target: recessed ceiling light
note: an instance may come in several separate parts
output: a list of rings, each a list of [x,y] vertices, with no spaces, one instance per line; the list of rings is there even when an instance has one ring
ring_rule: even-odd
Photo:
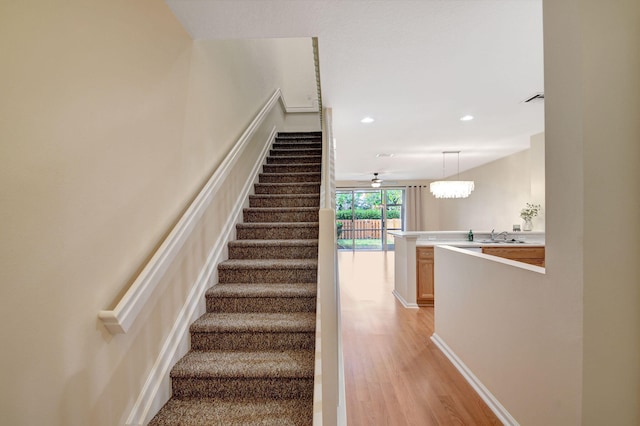
[[[380,158],[389,158],[394,156],[394,154],[390,153],[379,153],[375,155],[377,156],[375,157]]]
[[[475,118],[471,115],[466,115],[462,117],[459,119],[462,121],[470,121],[474,119]]]
[[[376,121],[372,118],[370,117],[366,117],[362,119],[361,122],[362,123],[368,124],[373,122]]]

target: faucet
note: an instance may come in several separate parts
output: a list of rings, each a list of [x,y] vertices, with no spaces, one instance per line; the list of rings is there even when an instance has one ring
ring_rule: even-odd
[[[498,236],[499,237],[502,236],[505,242],[508,239],[509,235],[507,231],[504,231],[497,234],[495,233],[495,229],[492,229],[490,237],[491,241],[496,241]]]

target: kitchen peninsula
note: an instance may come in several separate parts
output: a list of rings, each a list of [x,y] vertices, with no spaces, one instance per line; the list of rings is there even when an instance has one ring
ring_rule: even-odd
[[[406,307],[434,306],[435,296],[434,270],[435,266],[434,246],[441,245],[447,245],[486,255],[502,257],[507,262],[519,262],[512,265],[524,268],[537,268],[544,267],[545,245],[545,232],[517,232],[496,234],[492,232],[476,232],[473,241],[468,240],[467,232],[459,231],[417,231],[413,232],[395,231],[389,233],[394,236],[395,246],[395,281],[393,294]]]

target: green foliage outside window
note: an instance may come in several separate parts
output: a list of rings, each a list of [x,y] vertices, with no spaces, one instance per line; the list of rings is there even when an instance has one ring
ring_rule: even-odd
[[[355,217],[352,217],[352,210],[338,210],[336,213],[336,219],[339,220],[366,219],[371,219],[378,220],[382,218],[382,213],[381,209],[355,209]],[[388,209],[386,215],[387,219],[396,219],[400,218],[400,210],[392,209]]]

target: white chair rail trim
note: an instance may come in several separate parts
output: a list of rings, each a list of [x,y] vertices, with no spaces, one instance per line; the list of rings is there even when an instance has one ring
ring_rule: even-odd
[[[219,236],[208,255],[205,263],[192,287],[160,352],[136,401],[125,426],[142,425],[147,424],[151,419],[152,415],[158,411],[170,396],[170,392],[160,393],[164,385],[169,391],[170,387],[169,370],[188,351],[189,327],[202,313],[198,309],[200,301],[204,300],[204,295],[211,282],[217,282],[217,266],[226,254],[224,250],[235,229],[235,223],[239,222],[243,212],[244,203],[250,192],[276,134],[276,128],[274,127],[262,151],[238,197],[223,227],[225,231]]]
[[[235,145],[192,203],[146,266],[113,310],[102,310],[97,315],[111,334],[126,333],[130,328],[148,300],[163,275],[183,245],[187,238],[210,203],[213,197],[224,181],[224,177],[237,161],[240,155],[253,134],[262,123],[277,101],[282,99],[282,94],[278,87],[264,106],[244,132]]]

